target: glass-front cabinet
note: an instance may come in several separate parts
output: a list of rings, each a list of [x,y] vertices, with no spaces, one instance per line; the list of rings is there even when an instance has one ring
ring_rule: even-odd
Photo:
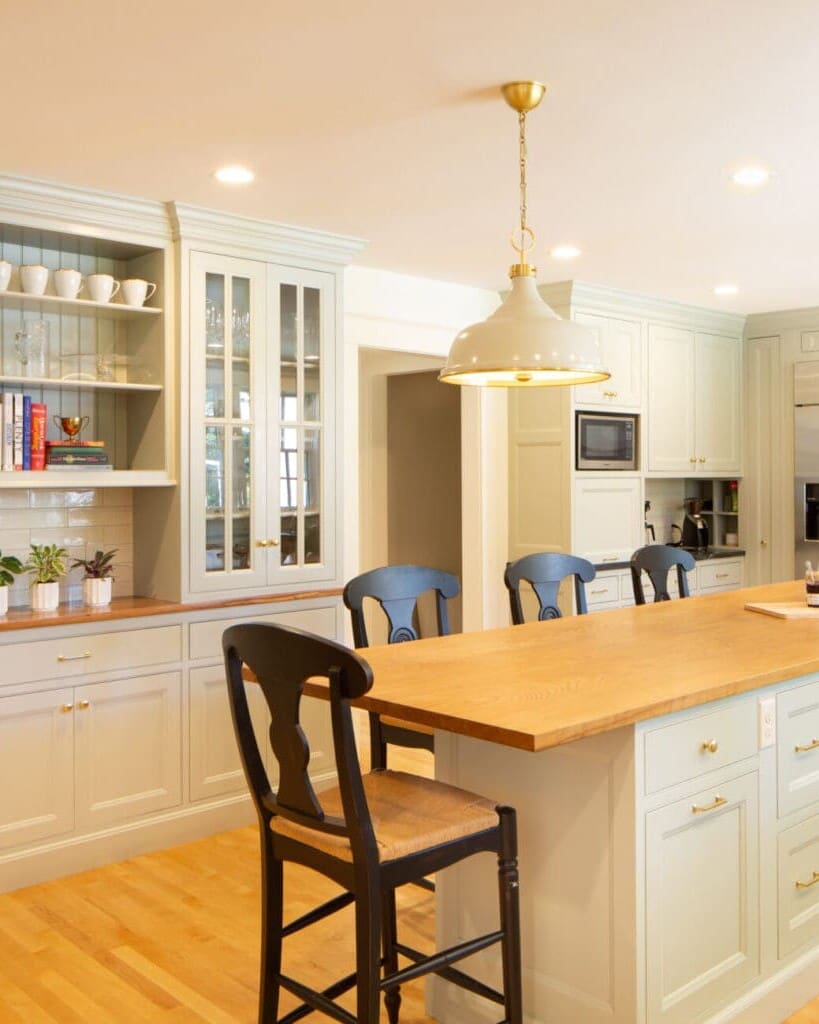
[[[190,432],[191,465],[190,582],[192,591],[248,590],[330,579],[335,575],[333,484],[332,478],[335,410],[333,397],[334,277],[329,274],[198,252],[191,252],[190,369],[191,407]]]

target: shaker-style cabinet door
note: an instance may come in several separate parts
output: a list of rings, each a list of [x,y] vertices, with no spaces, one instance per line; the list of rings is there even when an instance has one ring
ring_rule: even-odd
[[[0,849],[14,847],[72,831],[74,826],[74,729],[75,707],[72,688],[0,699],[0,778],[5,780],[0,806]]]
[[[190,589],[195,592],[217,592],[265,586],[268,578],[268,548],[271,542],[267,511],[266,456],[269,440],[266,420],[267,378],[266,272],[264,263],[194,252],[190,263],[190,434],[190,502],[189,535]]]
[[[741,440],[740,417],[741,387],[740,364],[740,342],[735,338],[698,333],[696,340],[696,436],[697,472],[708,475],[734,473],[739,474],[741,470]]]
[[[594,331],[597,335],[602,359],[611,376],[603,382],[580,386],[574,390],[575,408],[593,407],[637,410],[641,408],[642,352],[642,327],[640,322],[579,312],[573,317],[577,323]]]
[[[647,1024],[689,1024],[760,973],[758,773],[751,772],[646,814],[646,951]]]
[[[698,464],[695,440],[694,401],[695,390],[694,333],[684,329],[652,323],[649,327],[648,348],[648,399],[647,416],[646,471],[651,472],[689,475],[694,473]]]

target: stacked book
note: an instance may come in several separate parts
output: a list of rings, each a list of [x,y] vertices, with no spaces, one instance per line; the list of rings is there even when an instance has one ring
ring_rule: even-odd
[[[112,466],[103,441],[71,439],[62,439],[54,441],[45,441],[45,469],[58,471],[69,470],[110,470]]]
[[[18,393],[6,392],[0,395],[0,470],[5,471],[44,470],[46,461],[46,404],[34,402],[30,396]]]

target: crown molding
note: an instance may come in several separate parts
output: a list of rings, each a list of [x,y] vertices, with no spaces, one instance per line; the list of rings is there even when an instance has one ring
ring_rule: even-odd
[[[654,321],[707,331],[715,331],[738,337],[742,335],[746,316],[687,304],[574,280],[539,285],[538,290],[549,305],[558,306],[610,315],[621,315],[648,321]]]
[[[113,240],[133,242],[137,240],[153,246],[167,245],[170,240],[170,228],[164,203],[76,186],[68,186],[48,181],[0,174],[0,219],[22,226],[49,231],[61,231],[75,236],[102,237]]]
[[[745,338],[759,338],[777,334],[784,330],[814,330],[819,329],[819,307],[805,307],[795,309],[749,314],[746,320],[745,333]]]
[[[367,244],[364,240],[305,228],[258,220],[244,216],[172,201],[168,206],[168,214],[172,225],[174,240],[222,245],[234,253],[239,249],[250,258],[285,259],[308,262],[312,267],[319,261],[335,268],[345,265]]]

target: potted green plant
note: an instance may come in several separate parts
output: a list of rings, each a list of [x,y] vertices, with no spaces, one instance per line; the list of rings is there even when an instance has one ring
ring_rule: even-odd
[[[20,574],[24,571],[22,563],[14,556],[4,556],[0,550],[0,615],[6,615],[8,608],[8,587],[12,585],[14,581],[14,576]]]
[[[59,580],[67,573],[66,560],[68,554],[66,550],[58,545],[45,545],[31,544],[29,555],[23,571],[34,573],[34,578],[31,587],[31,605],[33,610],[42,611],[56,610],[59,603]]]
[[[83,584],[83,603],[90,606],[103,606],[110,603],[112,595],[112,587],[114,567],[113,559],[119,549],[115,549],[105,552],[98,549],[91,559],[76,559],[72,564],[71,569],[80,568],[84,569]]]

